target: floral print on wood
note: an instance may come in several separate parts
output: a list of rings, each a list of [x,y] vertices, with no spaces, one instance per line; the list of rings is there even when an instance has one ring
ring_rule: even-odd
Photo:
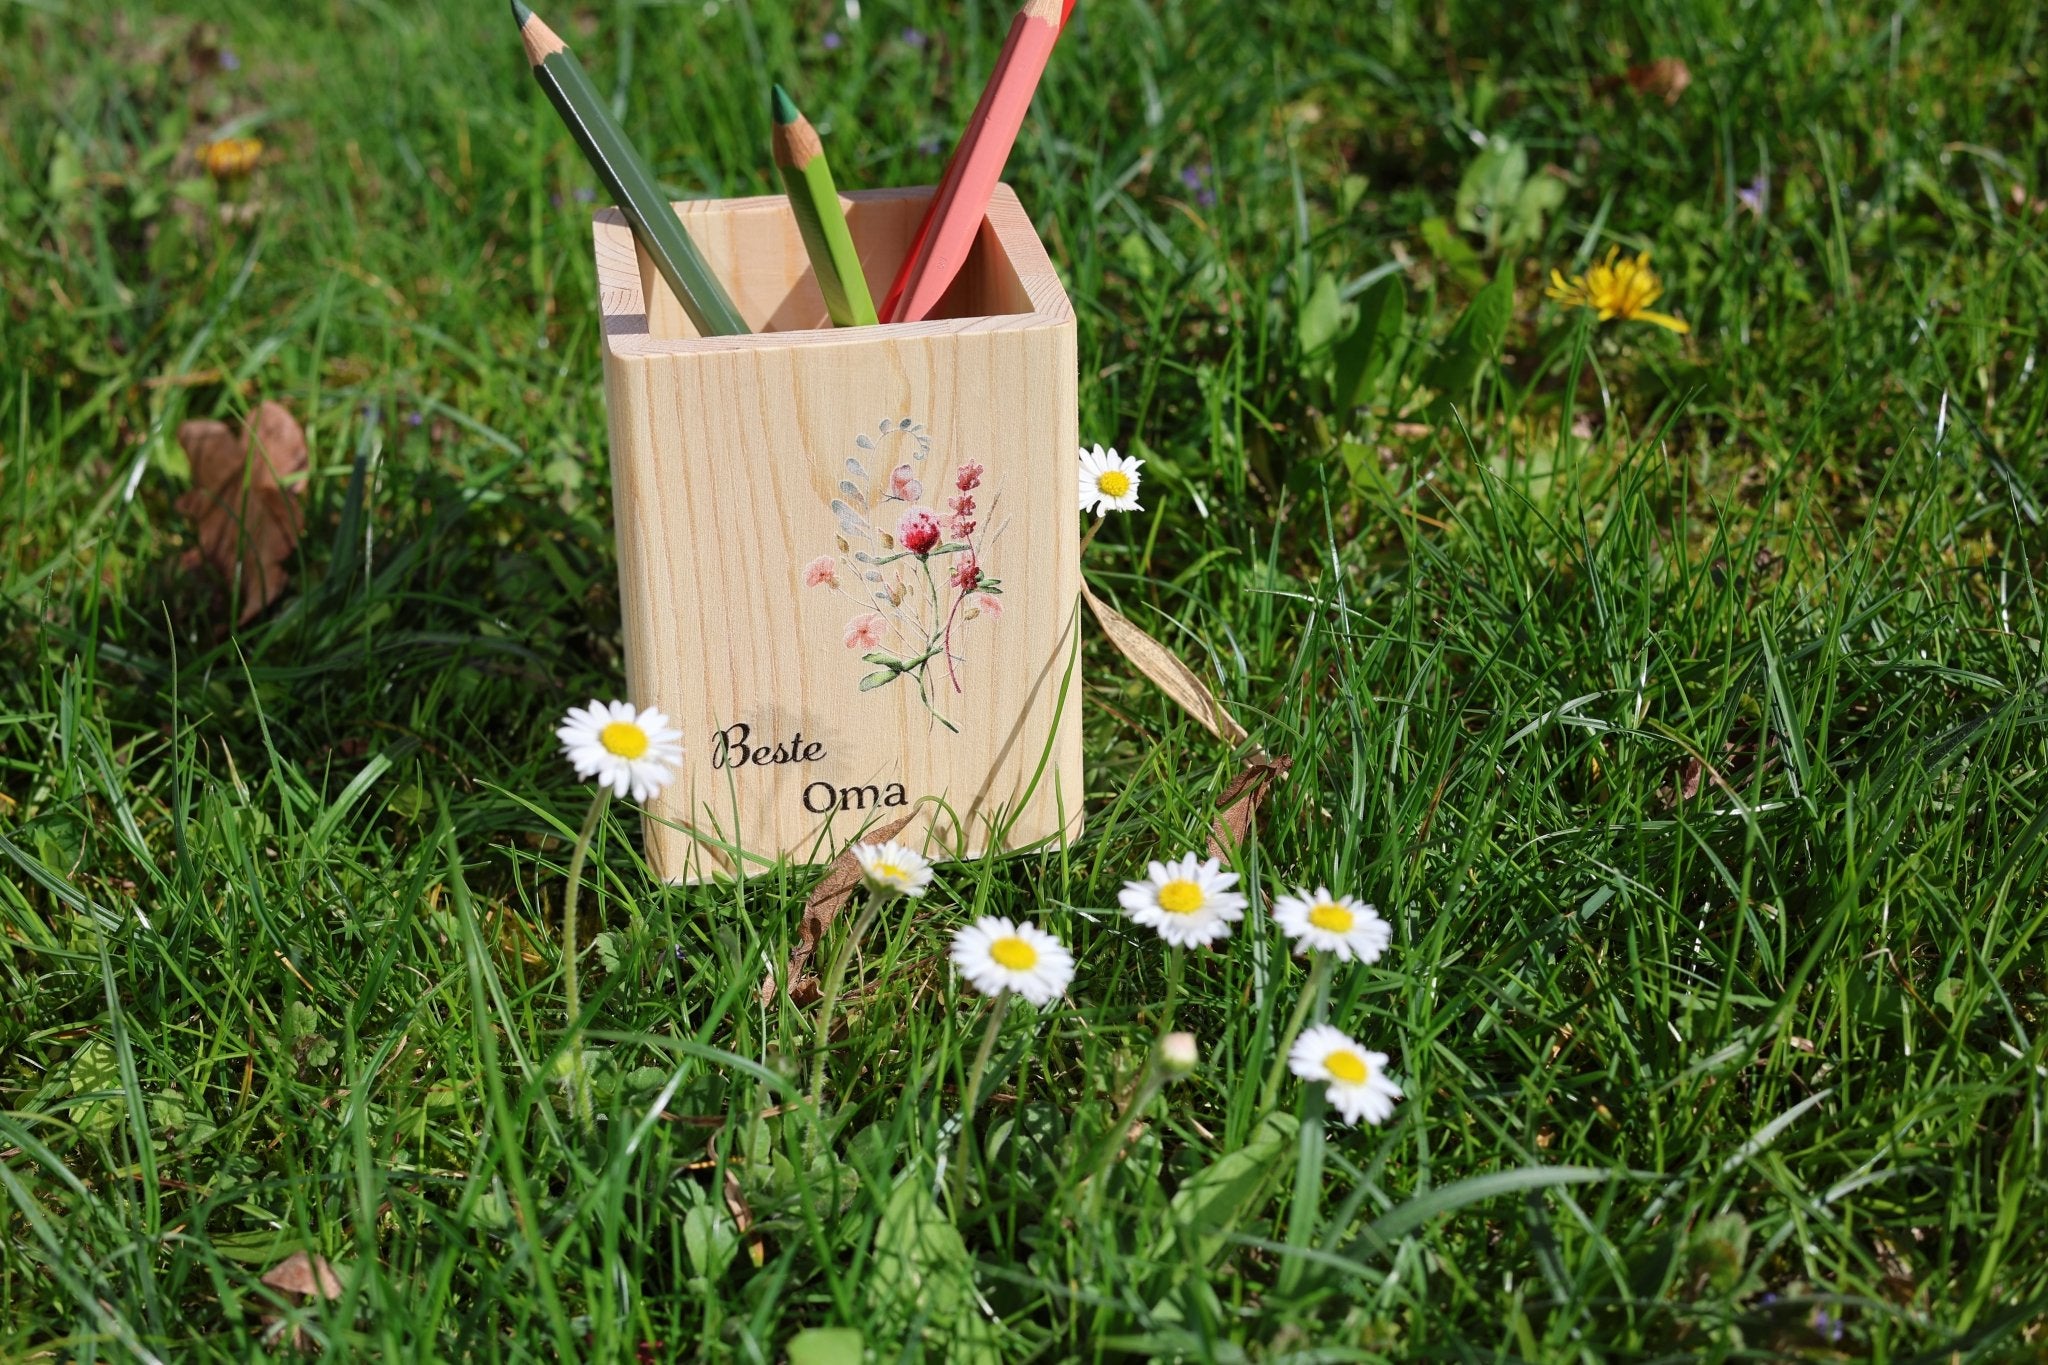
[[[932,718],[951,731],[959,729],[947,715],[950,699],[964,694],[959,670],[975,632],[987,630],[1002,613],[1001,582],[988,572],[988,555],[1001,532],[996,491],[984,486],[985,467],[970,458],[953,463],[933,457],[933,441],[922,423],[905,417],[881,420],[875,433],[857,435],[828,504],[836,525],[833,553],[821,553],[802,567],[805,588],[836,593],[852,604],[842,641],[868,667],[857,683],[862,692],[898,685],[912,686]]]

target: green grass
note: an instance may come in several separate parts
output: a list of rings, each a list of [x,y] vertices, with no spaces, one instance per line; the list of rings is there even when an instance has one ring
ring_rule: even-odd
[[[1053,853],[943,867],[932,895],[865,944],[822,1120],[800,1106],[813,1017],[752,994],[789,946],[815,872],[789,867],[728,887],[663,888],[639,860],[629,811],[605,824],[585,899],[587,1033],[602,1118],[585,1132],[566,1108],[557,912],[584,794],[553,750],[559,712],[622,687],[584,171],[494,3],[135,8],[45,0],[0,11],[0,1356],[253,1358],[282,1302],[258,1277],[299,1248],[340,1265],[347,1293],[285,1322],[334,1353],[391,1359],[683,1356],[778,1361],[802,1328],[857,1328],[874,1358],[1293,1360],[2021,1359],[2047,1351],[2048,717],[2040,576],[2048,567],[2044,34],[2033,6],[1674,1],[1501,12],[1474,4],[1083,2],[1010,167],[1081,312],[1081,431],[1146,455],[1145,513],[1112,521],[1086,560],[1095,586],[1196,665],[1265,746],[1296,761],[1239,869],[1259,895],[1238,937],[1190,958],[1176,1020],[1202,1039],[1202,1070],[1165,1093],[1104,1179],[1077,1181],[1141,1072],[1165,1003],[1165,956],[1114,912],[1120,879],[1198,843],[1237,760],[1087,638],[1088,835]],[[780,74],[827,136],[844,187],[928,181],[1001,39],[1002,8],[865,0],[863,15],[736,3],[550,10],[671,185],[719,195],[770,190],[765,89]],[[262,396],[290,402],[313,438],[307,532],[279,607],[226,637],[207,580],[182,571],[180,419],[239,415]],[[1291,1082],[1268,1117],[1257,1094],[1306,972],[1280,952],[1265,896],[1324,879],[1377,901],[1397,930],[1384,962],[1336,976],[1325,1014],[1390,1053],[1409,1098],[1384,1129],[1342,1129]],[[979,912],[1033,915],[1078,951],[1070,1006],[1012,1013],[981,1104],[966,1205],[931,1195],[984,1015],[944,966],[946,931]],[[1509,255],[1482,231],[1440,232],[1486,135],[1564,173],[1562,203],[1517,228],[1505,356],[1437,406],[1417,386],[1475,286]],[[1617,243],[1651,247],[1690,338],[1559,311],[1539,286]],[[1328,413],[1328,278],[1346,307],[1391,270],[1407,285],[1405,337],[1350,421]],[[222,128],[254,131],[271,153],[225,218],[191,152]],[[1606,78],[1661,55],[1684,58],[1694,82],[1671,108]],[[1737,197],[1767,170],[1762,214]]]

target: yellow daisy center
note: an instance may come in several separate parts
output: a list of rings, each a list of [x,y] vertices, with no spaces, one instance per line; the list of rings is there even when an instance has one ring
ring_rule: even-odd
[[[1347,1049],[1337,1049],[1328,1054],[1324,1061],[1324,1067],[1336,1081],[1350,1085],[1362,1084],[1368,1078],[1369,1070],[1364,1058]]]
[[[873,877],[878,880],[889,881],[899,881],[907,879],[907,875],[901,867],[895,864],[886,862],[878,862],[873,864],[870,870]]]
[[[1017,972],[1028,971],[1037,965],[1039,954],[1031,945],[1019,937],[1009,936],[995,940],[990,946],[989,952],[994,961],[1009,971]]]
[[[1351,930],[1355,922],[1355,915],[1343,906],[1332,903],[1321,903],[1311,908],[1307,917],[1309,923],[1317,928],[1333,933],[1344,934]]]
[[[1177,915],[1191,914],[1202,908],[1206,897],[1198,883],[1187,880],[1172,880],[1161,886],[1157,894],[1157,901],[1161,909]]]
[[[636,724],[622,721],[614,721],[604,726],[599,735],[600,744],[611,754],[629,760],[641,758],[650,748],[650,741],[646,731]]]
[[[1122,498],[1130,492],[1131,484],[1129,476],[1120,470],[1110,469],[1099,474],[1097,484],[1099,491],[1112,498]]]

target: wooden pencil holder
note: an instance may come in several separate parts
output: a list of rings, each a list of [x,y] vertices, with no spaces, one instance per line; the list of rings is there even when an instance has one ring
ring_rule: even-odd
[[[912,816],[901,838],[938,856],[971,857],[1079,833],[1083,793],[1077,669],[1076,328],[1070,304],[1016,195],[1000,186],[966,266],[934,315],[922,323],[833,329],[788,203],[782,196],[678,203],[675,209],[754,333],[701,338],[616,211],[596,215],[595,240],[629,697],[667,712],[685,736],[683,772],[649,807],[645,841],[654,869],[672,881],[755,872],[781,859],[817,863],[879,823]],[[932,191],[924,186],[845,195],[850,229],[874,297],[883,297]]]

